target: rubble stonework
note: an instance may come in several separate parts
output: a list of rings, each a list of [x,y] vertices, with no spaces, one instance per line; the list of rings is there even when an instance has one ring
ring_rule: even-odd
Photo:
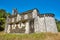
[[[58,32],[57,29],[56,22],[55,24],[54,14],[49,13],[45,14],[40,14],[37,9],[30,10],[19,14],[15,8],[13,11],[13,14],[9,16],[7,16],[5,28],[5,32],[8,33],[32,33],[36,32],[34,33],[46,32],[50,32],[57,33]]]

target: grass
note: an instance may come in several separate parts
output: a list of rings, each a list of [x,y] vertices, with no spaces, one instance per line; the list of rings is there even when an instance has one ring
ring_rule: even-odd
[[[1,32],[0,35],[0,40],[60,40],[60,33],[40,33],[36,34],[38,33],[28,34],[8,34]]]

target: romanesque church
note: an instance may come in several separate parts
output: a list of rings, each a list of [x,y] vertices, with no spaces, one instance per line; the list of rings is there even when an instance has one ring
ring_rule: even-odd
[[[39,13],[38,9],[34,9],[30,10],[20,13],[16,10],[18,9],[15,9],[13,10],[11,15],[7,16],[5,26],[5,32],[8,33],[34,33],[47,32],[51,32],[55,33],[58,32],[57,29],[56,23],[54,17],[55,15],[51,13],[45,13],[43,14]]]

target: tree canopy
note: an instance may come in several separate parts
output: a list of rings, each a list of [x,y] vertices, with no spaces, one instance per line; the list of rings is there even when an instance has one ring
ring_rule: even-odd
[[[5,21],[7,16],[11,14],[9,13],[7,13],[6,10],[2,9],[0,9],[0,31],[2,31],[4,29],[5,25]]]

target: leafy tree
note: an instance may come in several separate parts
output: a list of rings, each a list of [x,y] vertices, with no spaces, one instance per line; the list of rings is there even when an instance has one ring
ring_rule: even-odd
[[[4,29],[5,25],[6,16],[11,14],[9,13],[7,13],[4,9],[0,9],[0,31],[2,31]]]
[[[56,19],[56,21],[58,32],[60,32],[60,21]]]

